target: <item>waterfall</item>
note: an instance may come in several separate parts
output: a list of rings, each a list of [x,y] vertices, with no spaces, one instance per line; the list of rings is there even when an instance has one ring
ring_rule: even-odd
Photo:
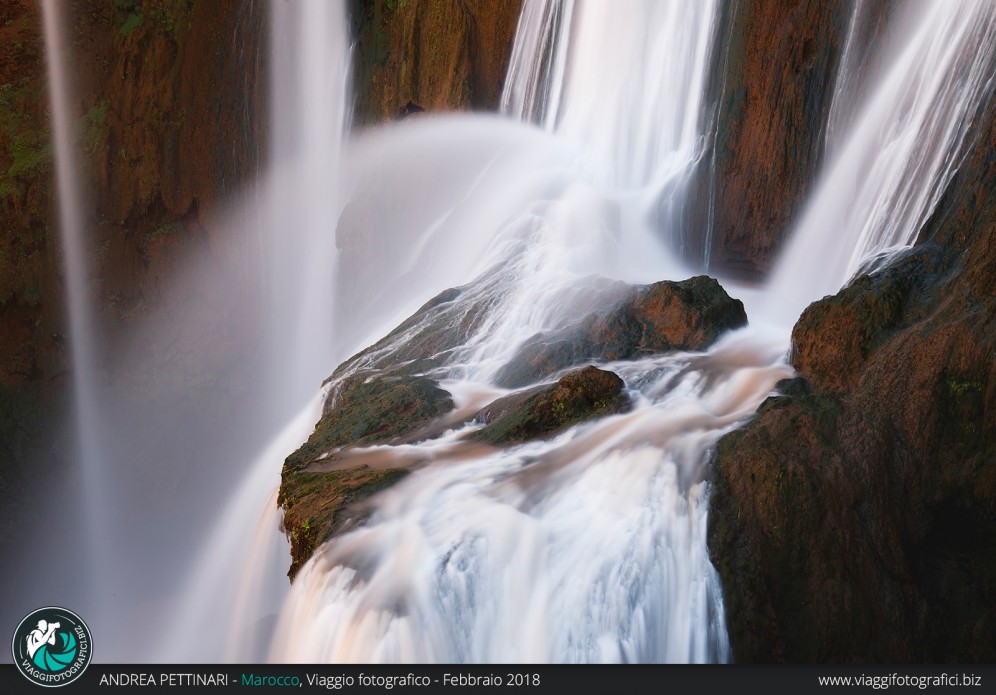
[[[750,418],[780,380],[790,376],[788,331],[805,304],[839,288],[871,257],[911,243],[956,172],[974,114],[996,80],[996,6],[967,0],[908,5],[909,29],[871,62],[855,55],[857,18],[850,25],[833,107],[827,162],[770,282],[757,289],[723,281],[731,296],[744,298],[753,325],[726,335],[704,352],[679,351],[598,365],[621,376],[632,410],[570,427],[547,439],[499,449],[468,444],[465,437],[483,426],[472,415],[496,398],[523,390],[496,386],[502,369],[530,337],[567,328],[618,300],[623,284],[684,279],[696,273],[680,259],[688,230],[685,211],[697,167],[710,153],[702,114],[713,43],[720,39],[718,1],[645,0],[626,7],[580,0],[525,1],[502,98],[503,116],[433,115],[347,136],[349,41],[343,5],[322,0],[270,3],[271,111],[268,165],[249,192],[231,202],[230,238],[258,245],[260,287],[219,274],[213,286],[227,305],[258,318],[259,361],[248,364],[258,385],[236,404],[211,443],[164,427],[149,438],[129,432],[128,401],[113,411],[97,395],[93,320],[88,304],[83,231],[55,1],[44,0],[45,24],[81,458],[97,566],[107,564],[87,611],[99,616],[102,658],[109,661],[604,662],[718,662],[730,660],[722,590],[707,551],[708,459],[718,439]],[[285,575],[290,560],[275,499],[282,460],[307,438],[327,398],[335,398],[345,379],[401,362],[410,342],[440,331],[460,333],[461,342],[436,354],[424,373],[452,395],[457,413],[434,439],[349,449],[335,465],[406,468],[408,476],[345,512],[344,531],[318,547],[290,586]],[[195,541],[174,528],[195,523],[146,511],[160,488],[132,489],[138,475],[108,485],[100,469],[112,420],[116,426],[115,478],[144,467],[167,481],[178,458],[196,460],[187,470],[214,471],[211,522]],[[460,288],[436,322],[411,322],[318,387],[343,359],[383,338],[429,298],[448,288]],[[132,335],[134,352],[196,353],[206,341],[197,328],[179,338],[149,339],[156,327]],[[216,269],[206,262],[176,279],[177,288]],[[153,623],[162,627],[154,646],[132,638]],[[864,64],[881,66],[858,90],[851,83]],[[174,388],[205,378],[215,365],[209,362]]]
[[[395,446],[378,445],[353,453],[412,470],[409,476],[365,504],[362,524],[323,545],[301,571],[282,610],[269,657],[275,661],[610,662],[721,661],[729,658],[722,595],[704,545],[708,494],[704,465],[717,438],[749,417],[778,381],[793,374],[786,362],[787,332],[799,310],[729,335],[703,354],[680,353],[603,366],[621,375],[636,406],[633,411],[571,428],[550,440],[483,452],[470,449],[459,439],[480,425],[465,421],[434,440]],[[463,121],[474,139],[510,136],[488,161],[489,185],[469,184],[457,209],[426,214],[427,229],[410,248],[444,248],[466,268],[461,291],[441,327],[415,324],[352,364],[329,385],[334,391],[348,375],[384,367],[424,330],[456,330],[467,316],[485,314],[463,343],[428,373],[455,397],[457,411],[470,412],[493,396],[496,372],[528,335],[569,325],[585,307],[608,301],[592,274],[635,282],[641,273],[629,246],[654,257],[657,278],[687,273],[659,242],[660,219],[676,227],[688,173],[703,154],[700,111],[715,12],[712,3],[653,3],[623,14],[604,4],[526,4],[505,91],[505,112],[543,127],[547,140],[528,141],[486,122]],[[864,171],[876,172],[878,197],[918,196],[912,212],[871,201],[851,208],[858,235],[838,243],[842,254],[856,257],[911,240],[948,176],[974,108],[992,74],[971,48],[987,43],[992,9],[964,4],[933,6],[898,54],[883,60],[889,72],[852,117],[845,150],[825,174],[827,181],[842,181],[838,169],[854,149]],[[455,211],[483,209],[511,185],[492,175],[509,159],[521,166],[529,155],[533,200],[522,208],[473,220]],[[839,288],[848,276],[837,266],[826,280],[814,268],[827,262],[819,243],[805,251],[806,278],[796,272],[790,289],[802,303]],[[438,161],[450,161],[433,128],[455,128],[427,123],[403,132],[368,136],[393,154],[424,137]],[[749,296],[749,314],[772,295],[787,292],[778,275],[769,287],[755,293],[728,283],[732,293]],[[455,216],[493,242],[485,246],[447,229]],[[370,162],[370,143],[354,151],[360,165],[386,172],[390,161]],[[815,229],[810,212],[797,234],[830,238],[826,224]],[[881,150],[870,143],[895,128],[896,145]],[[414,215],[420,207],[414,195],[393,200]],[[359,218],[368,220],[379,203],[367,201]],[[375,191],[360,185],[361,198],[383,201]],[[651,212],[663,198],[670,207],[654,219]]]
[[[910,34],[891,63],[876,80],[865,103],[858,107],[846,136],[841,135],[839,150],[828,154],[828,164],[769,281],[769,312],[783,322],[794,320],[808,302],[836,291],[871,258],[882,251],[911,245],[958,168],[964,142],[979,105],[992,94],[996,75],[996,8],[990,1],[961,0],[908,7],[913,23]]]
[[[54,0],[44,0],[42,8],[56,168],[55,176],[58,199],[58,219],[64,275],[66,306],[70,337],[70,351],[79,470],[74,472],[78,476],[83,494],[83,517],[86,537],[92,539],[87,561],[90,566],[88,581],[98,587],[102,580],[101,573],[109,558],[105,540],[108,531],[105,466],[99,431],[100,425],[96,376],[98,372],[96,330],[89,283],[89,267],[86,250],[88,240],[75,146],[74,125],[64,52],[69,43],[64,40],[59,3]]]
[[[286,591],[286,570],[280,566],[290,547],[282,537],[276,499],[281,460],[305,441],[319,415],[322,398],[315,394],[321,381],[333,367],[337,350],[334,338],[332,297],[335,278],[334,226],[339,214],[340,145],[348,123],[348,43],[346,19],[340,4],[312,0],[294,3],[273,2],[270,6],[271,104],[270,170],[256,189],[260,205],[263,283],[263,371],[259,376],[267,402],[258,406],[267,410],[292,408],[300,413],[280,429],[244,473],[245,478],[223,506],[201,544],[180,591],[184,608],[170,617],[157,656],[165,661],[259,660],[265,655],[281,599]],[[218,639],[207,645],[191,640],[189,635],[220,631]]]
[[[756,330],[732,337],[706,355],[680,354],[606,366],[622,376],[637,406],[631,413],[572,428],[554,439],[501,451],[473,453],[459,440],[477,425],[463,422],[441,438],[408,445],[371,447],[396,465],[419,460],[410,476],[373,500],[370,515],[360,527],[325,545],[298,575],[280,617],[269,657],[277,661],[541,661],[570,662],[721,661],[729,658],[721,593],[705,545],[707,486],[703,478],[707,451],[717,438],[741,421],[789,370],[779,341]],[[380,229],[390,230],[395,261],[378,269],[379,305],[411,301],[384,288],[403,281],[408,291],[439,292],[448,282],[464,285],[443,330],[458,330],[465,317],[480,313],[481,321],[432,374],[457,400],[457,409],[473,411],[517,346],[534,333],[569,325],[582,307],[611,300],[614,285],[591,280],[593,274],[630,281],[687,277],[687,271],[667,252],[649,215],[665,190],[680,207],[680,181],[700,157],[699,112],[713,26],[713,4],[650,3],[633,13],[613,13],[604,5],[527,4],[518,31],[534,55],[517,46],[509,74],[525,81],[509,102],[527,121],[537,113],[534,97],[545,94],[546,134],[485,119],[438,119],[361,137],[345,155],[357,180],[350,204],[353,215],[369,224],[352,243],[362,259],[384,255]],[[389,364],[422,331],[442,328],[416,324],[352,366],[329,385],[333,392],[347,375]],[[449,202],[426,201],[426,189],[391,172],[430,160],[437,163],[434,182]],[[446,170],[466,166],[472,142],[482,149],[483,172],[473,179]],[[660,63],[675,66],[641,83],[647,53]],[[565,68],[555,67],[570,32]],[[385,218],[384,207],[405,211]]]
[[[522,7],[501,101],[501,111],[525,122],[532,122],[551,130],[558,110],[575,0],[536,0],[525,2]]]

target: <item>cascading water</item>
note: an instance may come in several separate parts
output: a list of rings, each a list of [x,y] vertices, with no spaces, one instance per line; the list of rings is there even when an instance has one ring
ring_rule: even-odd
[[[279,661],[704,661],[728,659],[721,593],[705,547],[707,486],[703,479],[708,450],[722,434],[748,417],[779,380],[793,373],[785,361],[787,330],[803,305],[824,290],[819,278],[796,279],[791,290],[801,303],[793,314],[776,315],[773,331],[758,326],[728,336],[705,354],[678,354],[605,366],[621,375],[636,406],[632,412],[572,428],[552,439],[499,451],[470,449],[460,438],[479,426],[469,421],[428,442],[353,451],[359,466],[363,456],[412,469],[412,475],[364,505],[365,522],[322,547],[298,576],[280,618],[270,657]],[[479,250],[464,260],[473,280],[463,287],[442,330],[454,329],[483,306],[485,317],[430,375],[454,395],[458,408],[470,413],[496,395],[491,382],[522,340],[541,330],[557,329],[576,319],[577,306],[595,301],[590,274],[640,281],[641,270],[619,259],[634,237],[652,245],[647,202],[664,181],[683,177],[701,155],[698,128],[705,56],[712,29],[712,6],[658,3],[644,12],[614,13],[605,6],[571,6],[573,18],[557,3],[527,8],[518,30],[535,52],[529,61],[516,49],[511,72],[534,84],[507,87],[507,110],[527,120],[541,120],[553,137],[545,176],[533,168],[537,196],[524,214],[510,210],[483,259]],[[950,158],[964,136],[963,126],[986,88],[988,48],[973,62],[973,47],[986,45],[992,9],[968,4],[956,8],[938,5],[920,18],[922,28],[941,22],[942,32],[913,34],[891,66],[890,78],[859,114],[875,113],[904,95],[922,94],[941,140],[921,159]],[[898,219],[882,219],[898,192],[930,198],[942,189],[950,173],[929,163],[902,170],[916,180],[901,188],[901,177],[883,177],[884,203],[861,207],[849,228],[875,230],[843,247],[858,257],[913,238],[924,217],[895,208]],[[441,328],[416,324],[350,365],[330,385],[333,390],[350,374],[387,365],[421,331]],[[630,56],[640,64],[683,66],[656,84],[643,84],[640,66],[605,65],[605,56]],[[894,167],[894,151],[868,152],[872,169]],[[875,127],[860,115],[847,148]],[[561,71],[555,56],[567,39],[557,33],[570,32],[569,58]],[[831,239],[828,227],[804,223],[801,233]],[[655,264],[658,277],[682,273],[673,261]],[[431,225],[419,244],[445,232],[446,219]],[[495,188],[472,186],[466,197],[476,203]],[[925,120],[889,112],[902,126]],[[949,79],[948,65],[959,55],[961,70]],[[671,190],[675,206],[681,205],[680,187]],[[822,258],[813,243],[807,260]],[[954,97],[949,111],[936,106]],[[837,274],[831,292],[847,278]]]
[[[56,0],[43,0],[42,7],[48,73],[59,207],[59,224],[70,340],[77,443],[80,487],[83,491],[83,514],[86,536],[93,539],[87,559],[90,566],[88,581],[95,587],[102,582],[100,571],[108,562],[108,551],[104,542],[108,529],[106,514],[104,455],[101,447],[97,384],[94,378],[98,370],[95,322],[88,279],[87,240],[81,186],[79,182],[69,87],[66,76],[63,33],[60,10]]]
[[[286,577],[277,558],[286,557],[288,545],[281,537],[275,500],[281,459],[306,439],[320,411],[315,389],[335,359],[330,298],[335,280],[334,221],[338,216],[340,146],[347,123],[348,43],[343,8],[335,3],[312,0],[295,3],[270,4],[272,109],[271,170],[260,186],[264,282],[264,362],[272,367],[260,375],[267,397],[280,408],[297,407],[308,394],[313,396],[296,417],[280,431],[250,467],[242,483],[220,515],[200,549],[182,591],[184,609],[172,615],[158,655],[167,661],[262,659],[286,585]],[[214,632],[224,625],[224,634],[207,645],[190,641],[190,635]],[[254,536],[246,533],[248,523],[256,519]]]
[[[608,366],[624,377],[637,406],[633,412],[571,429],[555,439],[502,451],[469,451],[459,439],[476,426],[465,422],[438,439],[400,447],[374,447],[397,465],[419,460],[411,476],[378,497],[364,525],[329,544],[301,571],[283,610],[270,655],[274,660],[425,661],[714,661],[728,658],[721,594],[705,546],[705,497],[702,462],[715,439],[751,412],[779,379],[789,374],[778,343],[752,333],[725,343],[706,356],[683,354]],[[369,177],[392,192],[394,205],[427,221],[405,249],[444,248],[470,282],[453,303],[451,331],[475,313],[483,317],[431,375],[456,396],[458,410],[480,405],[498,371],[526,337],[571,323],[579,307],[607,300],[593,274],[632,282],[688,275],[655,240],[657,226],[646,216],[670,181],[681,179],[701,155],[698,112],[713,21],[713,6],[652,3],[631,16],[594,4],[574,8],[573,18],[559,24],[561,48],[571,36],[566,70],[524,69],[522,79],[548,82],[550,87],[522,86],[522,94],[546,93],[560,104],[549,138],[487,120],[463,120],[467,140],[491,143],[484,173],[457,195],[465,201],[455,208],[420,214],[425,201],[395,190],[388,172],[403,166],[406,143],[440,163],[466,159],[465,134],[452,123],[431,123],[369,136],[347,155],[351,172],[369,167],[386,175]],[[346,376],[389,364],[419,332],[441,327],[416,325],[351,366],[330,385],[333,392]],[[352,198],[357,216],[394,231],[405,226],[401,215],[385,225],[377,193],[362,185]],[[546,24],[563,8],[550,6],[522,17],[519,38],[547,52],[529,18]],[[430,258],[413,284],[428,293],[444,289],[453,272],[436,275]],[[676,68],[654,84],[639,84],[646,53]],[[622,54],[617,65],[595,65],[610,46]],[[528,118],[536,106],[523,102],[519,112]],[[466,220],[464,208],[486,213]],[[364,258],[380,246],[370,238]],[[496,199],[517,207],[493,208]],[[378,282],[392,284],[388,272]]]
[[[836,291],[879,251],[910,246],[958,168],[963,143],[978,108],[996,85],[996,8],[989,2],[963,0],[910,7],[913,23],[910,36],[878,79],[865,104],[859,107],[846,137],[840,135],[840,150],[828,153],[829,164],[770,281],[768,312],[783,322],[793,322],[809,301]]]
[[[288,560],[273,496],[282,459],[305,437],[318,414],[317,385],[343,357],[378,340],[427,299],[448,287],[462,287],[439,325],[415,324],[349,366],[326,387],[333,397],[344,378],[391,364],[420,331],[462,330],[460,346],[441,354],[428,374],[452,394],[459,413],[468,415],[509,390],[494,385],[502,369],[526,338],[570,325],[615,298],[613,282],[643,283],[695,274],[675,258],[684,234],[683,208],[692,171],[708,150],[701,115],[710,44],[718,34],[716,3],[646,2],[622,12],[610,5],[556,0],[525,4],[503,101],[505,112],[531,125],[484,117],[430,118],[356,136],[339,151],[346,120],[346,24],[338,3],[314,2],[271,4],[273,130],[271,168],[256,187],[264,268],[262,402],[283,414],[248,420],[276,432],[275,420],[300,412],[239,475],[178,590],[149,598],[124,618],[108,606],[104,659],[325,661],[722,661],[729,658],[722,593],[706,549],[707,489],[705,462],[716,439],[748,418],[790,368],[785,361],[787,331],[805,303],[839,287],[867,255],[912,240],[950,178],[977,103],[992,89],[996,7],[967,1],[909,7],[916,31],[896,42],[899,52],[881,57],[885,76],[866,90],[852,113],[834,112],[840,124],[821,184],[772,283],[756,292],[725,282],[732,295],[748,298],[748,315],[772,320],[726,336],[705,353],[675,353],[601,365],[623,377],[633,410],[569,428],[551,439],[500,450],[470,445],[461,438],[481,425],[456,419],[434,440],[352,450],[336,464],[406,467],[411,475],[355,508],[357,525],[319,548],[288,590],[284,574]],[[84,308],[79,229],[66,240],[74,355],[80,373],[91,342]],[[55,126],[64,235],[72,230],[71,150],[65,124]],[[155,617],[167,633],[151,655],[129,637]],[[53,113],[64,113],[65,86],[53,77]],[[135,556],[126,547],[112,568]],[[225,445],[198,454],[208,460]]]
[[[575,0],[543,0],[523,4],[502,96],[501,111],[522,121],[535,123],[549,130],[554,126],[558,110]]]

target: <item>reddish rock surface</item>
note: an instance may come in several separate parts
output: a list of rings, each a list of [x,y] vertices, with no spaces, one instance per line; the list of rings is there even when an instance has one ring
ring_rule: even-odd
[[[626,411],[630,406],[630,401],[623,391],[625,383],[615,373],[589,366],[566,375],[553,385],[508,396],[490,404],[478,414],[478,418],[486,423],[486,427],[474,433],[470,439],[496,445],[517,444],[528,440],[550,436],[579,422]]]
[[[722,272],[753,279],[763,276],[805,200],[823,153],[826,120],[830,109],[835,76],[851,10],[851,3],[796,0],[760,1],[735,2],[716,51],[713,84],[718,93],[716,146],[714,180],[713,241],[712,264]]]
[[[430,112],[495,109],[498,105],[519,15],[520,0],[354,0],[350,5],[356,39],[357,68],[354,87],[356,95],[356,121],[362,125],[396,119],[409,101]]]
[[[697,276],[681,282],[663,281],[651,285],[627,287],[622,300],[584,316],[576,324],[558,331],[538,334],[527,340],[512,360],[499,371],[495,381],[505,387],[520,387],[545,378],[564,368],[591,360],[623,360],[673,350],[703,350],[726,331],[746,325],[747,319],[742,302],[729,296],[716,279],[706,276]]]
[[[988,183],[996,179],[996,109],[987,104],[975,144],[921,235],[919,246],[885,270],[858,279],[847,288],[808,307],[793,331],[794,361],[801,378],[783,385],[783,395],[767,399],[750,425],[721,439],[715,457],[709,540],[712,557],[723,580],[731,639],[737,661],[993,662],[996,657],[996,365],[996,191]]]

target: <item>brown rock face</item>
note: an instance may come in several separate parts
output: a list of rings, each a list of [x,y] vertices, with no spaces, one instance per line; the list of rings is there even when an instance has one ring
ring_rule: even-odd
[[[65,33],[72,45],[65,47],[85,201],[93,216],[85,220],[96,301],[102,317],[113,325],[139,315],[159,301],[159,288],[174,272],[180,249],[215,244],[215,210],[254,175],[260,158],[255,145],[261,138],[262,89],[257,90],[263,44],[263,8],[240,2],[193,3],[186,0],[133,0],[111,3],[94,0],[61,5]],[[0,380],[9,383],[54,379],[66,368],[60,260],[55,252],[59,244],[40,4],[17,0],[0,4],[0,37],[6,47],[0,62],[0,207],[4,211],[0,242],[0,344],[6,357],[0,361]]]
[[[996,654],[996,430],[996,291],[996,191],[988,184],[996,178],[996,110],[989,104],[976,121],[985,126],[914,250],[887,267],[808,307],[793,331],[794,363],[802,378],[782,385],[782,396],[767,399],[750,425],[721,439],[714,461],[715,486],[710,513],[709,545],[724,584],[731,639],[738,661],[780,661],[993,662]]]
[[[851,10],[849,2],[806,2],[801,0],[749,1],[734,3],[726,19],[726,31],[719,34],[712,81],[718,97],[714,181],[713,240],[712,265],[726,273],[754,279],[763,275],[805,199],[822,156],[826,122],[832,97],[835,76]]]
[[[501,386],[518,387],[533,383],[569,366],[591,360],[623,360],[670,350],[703,350],[725,332],[748,324],[742,301],[731,298],[716,280],[707,276],[698,276],[681,282],[663,281],[647,286],[629,288],[623,299],[607,310],[595,311],[581,319],[577,324],[555,332],[538,334],[527,340],[513,359],[500,370],[496,380]]]
[[[264,5],[231,1],[196,3],[185,0],[134,1],[113,3],[89,2],[81,4],[74,14],[76,83],[85,182],[93,198],[90,247],[101,250],[93,260],[102,283],[102,308],[105,318],[120,320],[140,315],[159,301],[159,289],[177,270],[176,265],[187,249],[236,257],[221,238],[218,219],[223,204],[257,175],[261,161],[260,142],[265,142],[264,56],[267,52]]]
[[[260,159],[255,144],[262,140],[263,89],[255,89],[265,51],[265,4],[226,0],[195,3],[191,0],[82,0],[58,3],[65,41],[61,48],[68,75],[84,208],[89,288],[107,335],[158,308],[161,289],[191,252],[235,255],[218,244],[216,214],[226,198],[254,176]],[[0,1],[0,381],[0,476],[0,503],[6,523],[30,492],[25,481],[36,480],[39,464],[54,472],[71,450],[55,433],[62,418],[70,338],[65,323],[63,282],[41,4],[35,0]],[[209,392],[238,340],[210,333],[220,322],[217,306],[202,311],[205,336],[196,349],[217,354],[201,392]],[[5,525],[13,538],[26,529],[13,523]],[[198,287],[186,287],[192,304],[198,305]],[[189,384],[176,385],[182,399],[189,397]]]
[[[50,203],[52,160],[51,134],[47,110],[48,98],[39,2],[25,0],[0,3],[0,132],[0,300],[0,383],[16,385],[56,378],[65,368],[58,257],[51,251],[58,245],[58,229],[52,222],[56,210]]]
[[[521,0],[352,0],[351,10],[357,57],[354,89],[357,101],[355,119],[360,124],[376,123],[397,118],[409,101],[430,112],[442,111],[494,109],[498,105],[519,15]]]
[[[580,422],[602,416],[622,412],[630,407],[629,398],[623,393],[624,381],[614,373],[590,366],[566,375],[555,384],[539,390],[505,397],[489,405],[477,415],[488,425],[473,434],[470,439],[496,445],[514,444],[551,435]]]

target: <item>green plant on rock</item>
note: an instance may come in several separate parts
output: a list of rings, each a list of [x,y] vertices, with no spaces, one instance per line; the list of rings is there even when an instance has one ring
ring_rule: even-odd
[[[949,377],[946,381],[951,394],[959,398],[967,395],[971,393],[980,393],[984,390],[981,383],[974,381],[960,380]]]
[[[36,121],[31,113],[39,98],[38,90],[32,88],[30,78],[24,77],[18,84],[10,83],[0,84],[0,130],[6,143],[10,163],[5,170],[0,169],[0,198],[11,197],[23,190],[25,185],[48,171],[52,156],[50,132],[46,128],[38,129]]]
[[[104,100],[97,105],[88,110],[77,122],[76,127],[78,140],[84,152],[89,156],[93,156],[103,142],[105,134],[105,126],[108,113],[108,102]]]

